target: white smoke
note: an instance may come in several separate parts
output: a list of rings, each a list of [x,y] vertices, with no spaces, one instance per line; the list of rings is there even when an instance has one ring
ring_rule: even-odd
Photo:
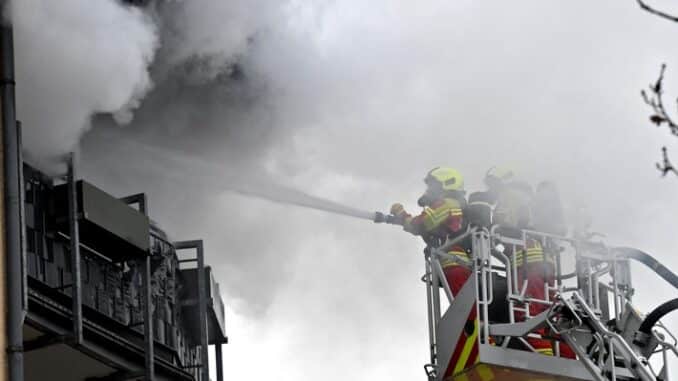
[[[163,19],[166,54],[164,59],[169,66],[176,66],[197,57],[205,59],[207,66],[205,74],[213,74],[222,67],[233,63],[235,59],[247,49],[248,42],[258,30],[267,28],[277,10],[284,2],[269,0],[234,0],[224,1],[202,0],[169,2],[160,6],[160,13]]]
[[[91,117],[97,113],[114,113],[118,123],[129,123],[139,102],[152,86],[148,68],[154,57],[158,44],[156,28],[151,19],[137,8],[125,6],[114,0],[91,1],[87,0],[23,0],[11,2],[11,18],[15,34],[18,117],[23,123],[25,144],[31,156],[44,161],[74,149],[83,133],[89,129]]]
[[[480,188],[483,172],[493,164],[510,165],[534,183],[546,177],[560,184],[565,199],[588,200],[597,228],[609,234],[609,243],[645,248],[675,270],[677,261],[670,255],[678,201],[672,181],[659,182],[652,166],[664,138],[647,126],[647,112],[637,95],[664,58],[677,61],[668,48],[675,25],[649,18],[632,2],[618,4],[578,2],[555,4],[536,0],[519,3],[458,1],[450,2],[215,0],[157,1],[157,38],[143,38],[141,31],[155,28],[138,9],[128,9],[112,1],[21,0],[16,17],[20,111],[33,151],[43,152],[74,145],[93,112],[112,112],[122,122],[145,94],[128,128],[104,134],[112,120],[103,117],[83,142],[82,174],[113,194],[148,192],[153,217],[178,238],[205,237],[208,260],[222,284],[227,303],[239,312],[228,316],[233,344],[227,347],[227,372],[235,379],[416,379],[426,358],[425,303],[418,279],[422,267],[419,241],[396,230],[220,194],[210,185],[230,171],[292,181],[301,189],[358,207],[387,208],[392,201],[405,202],[414,213],[423,173],[437,164],[458,166],[467,176],[469,192]],[[187,162],[182,165],[121,142],[132,139],[157,144],[172,157],[188,153],[217,164],[213,172]],[[645,311],[666,299],[655,282],[637,282],[639,293],[639,307]],[[116,51],[128,49],[126,57],[142,57],[140,64],[126,67],[141,80],[120,74]],[[146,67],[153,59],[151,92]],[[279,360],[262,369],[261,357]]]

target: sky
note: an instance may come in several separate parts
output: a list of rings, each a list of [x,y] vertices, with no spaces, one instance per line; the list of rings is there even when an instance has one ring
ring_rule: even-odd
[[[642,248],[678,272],[675,237],[678,177],[661,178],[654,166],[663,145],[678,156],[678,140],[649,123],[650,110],[643,104],[639,91],[656,79],[661,63],[667,63],[667,100],[678,96],[678,25],[641,12],[635,1],[408,1],[207,0],[163,2],[142,10],[110,1],[64,0],[57,6],[47,0],[24,0],[12,6],[16,37],[18,116],[23,122],[27,154],[48,171],[58,169],[58,156],[73,149],[79,150],[81,176],[115,195],[147,192],[151,216],[176,240],[203,238],[227,307],[228,344],[225,349],[225,375],[230,379],[279,380],[420,379],[428,356],[422,242],[394,227],[251,199],[227,191],[241,181],[254,180],[264,188],[281,184],[362,209],[386,211],[393,202],[401,202],[414,213],[426,172],[437,165],[455,166],[465,175],[468,191],[481,190],[483,173],[494,164],[511,167],[531,184],[550,179],[558,185],[568,210],[584,205],[592,214],[594,230],[604,233],[607,244]],[[635,265],[636,304],[645,312],[676,295],[675,289],[651,277],[649,272]],[[677,317],[665,320],[670,327],[678,328]]]

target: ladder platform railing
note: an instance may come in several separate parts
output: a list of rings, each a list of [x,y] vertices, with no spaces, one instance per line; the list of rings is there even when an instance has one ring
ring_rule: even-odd
[[[504,232],[498,225],[490,229],[475,227],[437,247],[429,247],[425,252],[426,273],[423,278],[427,288],[428,316],[431,362],[425,366],[429,380],[451,379],[481,365],[498,366],[554,377],[600,381],[630,379],[646,381],[670,381],[669,361],[675,361],[674,355],[678,356],[675,337],[665,326],[657,325],[665,334],[653,332],[654,342],[646,356],[618,326],[635,310],[631,303],[633,291],[629,259],[616,255],[615,250],[599,242],[584,241],[530,230]],[[535,242],[541,246],[543,266],[552,266],[552,276],[544,277],[541,296],[530,295],[526,290],[535,287],[525,275],[525,264],[518,261],[515,254],[535,246]],[[470,277],[457,295],[453,295],[441,262],[451,262],[471,268]],[[548,362],[530,343],[530,337],[551,340],[554,352]],[[449,254],[447,250],[464,242],[470,242],[468,260]],[[560,349],[566,345],[577,355],[576,359],[561,357]],[[503,303],[507,315],[497,316],[497,303]],[[648,358],[657,355],[652,362],[665,364],[657,372]],[[459,353],[477,355],[477,359],[459,358]],[[444,310],[440,299],[445,299],[450,306]],[[531,310],[542,311],[531,317]],[[516,365],[508,366],[514,356]],[[543,307],[530,309],[536,304]],[[470,320],[475,315],[475,324]]]

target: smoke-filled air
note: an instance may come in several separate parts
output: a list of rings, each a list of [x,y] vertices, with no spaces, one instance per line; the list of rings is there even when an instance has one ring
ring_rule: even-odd
[[[664,177],[654,168],[664,144],[678,156],[678,145],[667,129],[653,127],[639,91],[656,78],[660,64],[667,62],[667,98],[678,94],[678,54],[674,44],[678,26],[640,11],[635,1],[396,1],[218,0],[150,1],[146,7],[128,6],[114,0],[14,0],[10,19],[15,28],[18,117],[22,122],[26,157],[49,171],[59,171],[62,154],[78,150],[80,175],[117,196],[146,192],[151,216],[176,240],[202,237],[227,305],[226,318],[230,343],[224,349],[226,380],[424,380],[423,365],[429,361],[425,290],[420,279],[424,271],[423,242],[398,228],[314,210],[324,209],[365,218],[398,202],[415,214],[427,171],[437,166],[453,166],[464,174],[467,192],[482,190],[486,169],[496,165],[509,167],[532,186],[547,179],[558,186],[570,222],[575,210],[586,209],[596,230],[612,245],[637,247],[652,254],[675,272],[678,268],[675,238],[678,178]],[[637,303],[647,311],[676,295],[673,287],[645,282],[650,272],[638,265],[634,270]],[[666,321],[678,328],[675,315]]]

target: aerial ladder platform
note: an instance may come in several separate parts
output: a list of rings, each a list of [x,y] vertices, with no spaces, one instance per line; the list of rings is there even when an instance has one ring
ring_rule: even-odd
[[[677,339],[661,321],[662,316],[678,308],[678,298],[666,302],[646,316],[639,312],[632,303],[633,291],[630,264],[634,260],[646,264],[657,276],[652,282],[666,281],[678,289],[678,277],[651,256],[636,249],[610,247],[601,242],[593,242],[527,230],[504,234],[500,226],[470,228],[464,234],[435,247],[428,246],[425,252],[425,273],[422,279],[426,283],[430,350],[430,362],[424,366],[429,381],[517,381],[582,380],[605,381],[621,380],[666,381],[678,380],[678,376],[670,375],[670,365],[678,363]],[[554,267],[555,279],[543,283],[545,297],[541,300],[525,295],[528,280],[518,276],[522,266],[512,254],[527,248],[529,241],[538,241],[544,249],[544,259],[549,258]],[[459,257],[448,254],[449,249],[463,240],[470,243],[469,262],[463,264],[472,268],[471,275],[455,297],[445,277],[441,261],[462,261]],[[530,345],[529,338],[537,335],[552,342],[553,355],[541,354]],[[529,307],[532,302],[547,306],[541,313],[531,317]],[[562,357],[560,349],[566,345],[577,357]]]

